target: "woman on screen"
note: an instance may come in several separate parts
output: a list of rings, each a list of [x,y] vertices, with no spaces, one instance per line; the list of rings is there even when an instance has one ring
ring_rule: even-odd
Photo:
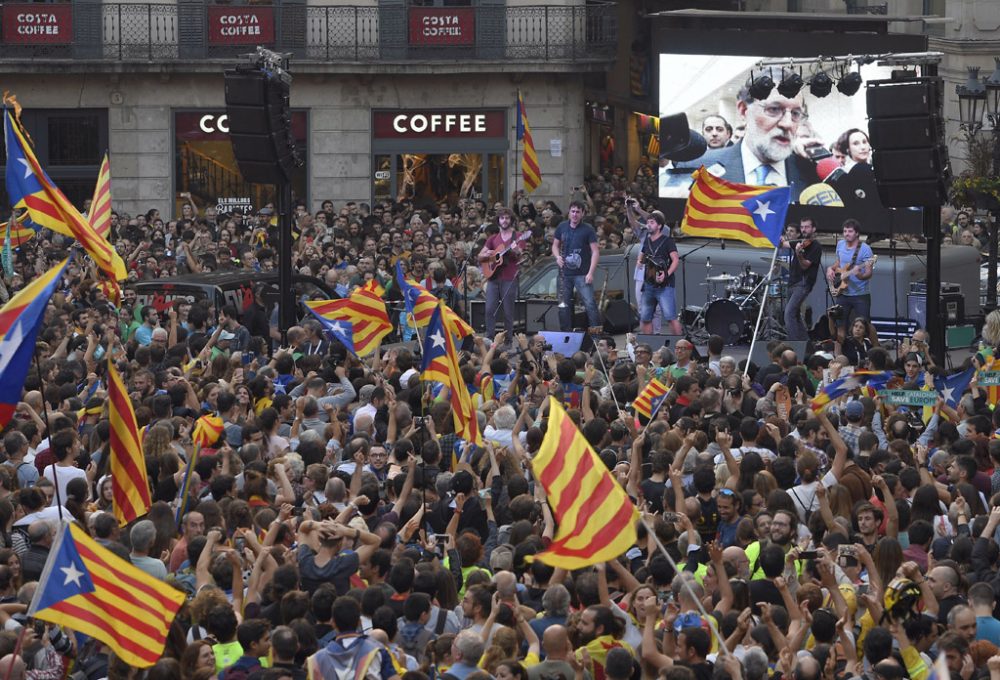
[[[835,151],[843,155],[843,166],[848,173],[853,166],[860,163],[870,164],[871,148],[868,136],[864,131],[857,128],[852,128],[843,133],[834,144]]]

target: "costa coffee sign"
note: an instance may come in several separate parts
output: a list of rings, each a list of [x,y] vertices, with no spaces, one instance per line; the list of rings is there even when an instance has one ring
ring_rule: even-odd
[[[4,42],[10,44],[69,44],[72,40],[72,4],[24,4],[16,3],[3,5],[3,34]]]
[[[274,16],[272,7],[238,7],[211,5],[208,8],[208,42],[212,44],[241,45],[255,45],[274,43]]]
[[[506,137],[506,110],[490,110],[457,111],[453,110],[382,111],[374,112],[373,133],[375,138],[426,138],[449,137],[474,138]]]
[[[454,46],[473,45],[475,41],[475,16],[473,8],[435,8],[413,7],[409,9],[409,44],[416,46]]]

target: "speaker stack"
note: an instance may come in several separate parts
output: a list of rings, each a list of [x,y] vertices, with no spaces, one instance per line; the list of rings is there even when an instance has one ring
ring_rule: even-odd
[[[243,177],[249,182],[260,184],[282,184],[290,181],[293,171],[301,162],[297,153],[291,131],[291,121],[289,104],[290,78],[266,69],[250,66],[225,71],[225,100],[234,155]]]
[[[873,81],[867,84],[867,97],[870,141],[873,149],[873,168],[882,204],[888,207],[938,206],[947,202],[947,185],[951,172],[944,130],[942,80],[937,77]]]

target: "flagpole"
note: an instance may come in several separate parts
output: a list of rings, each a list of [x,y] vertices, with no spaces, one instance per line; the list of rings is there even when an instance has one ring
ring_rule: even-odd
[[[517,93],[516,110],[517,120],[515,126],[515,174],[514,193],[512,194],[511,207],[514,208],[515,206],[516,195],[518,190],[518,184],[520,157],[520,145],[521,139],[517,133],[520,128],[522,111],[521,110],[521,97],[519,87],[516,91]],[[515,210],[515,214],[519,214],[519,210]]]
[[[39,389],[41,393],[43,402],[43,410],[46,427],[46,436],[49,441],[49,449],[52,450],[51,431],[51,424],[49,418],[47,399],[45,397],[45,384],[43,380],[38,353],[38,344],[36,342],[33,354],[37,375],[39,382]],[[51,464],[53,473],[53,481],[56,496],[59,521],[63,522],[63,517],[61,495],[58,481],[57,466],[55,462]]]
[[[729,652],[725,645],[725,641],[721,636],[717,628],[714,620],[706,611],[703,606],[699,597],[695,595],[687,579],[681,577],[680,581],[681,585],[687,592],[692,601],[696,604],[698,609],[710,627],[713,634],[718,641],[719,645],[719,654],[728,654]],[[653,528],[643,517],[640,520],[646,528],[649,536],[652,537],[659,550],[665,557],[678,575],[682,573],[682,571],[663,545]],[[686,557],[690,560],[690,554]]]
[[[752,337],[748,356],[745,365],[743,375],[745,378],[748,374],[750,366],[750,357],[753,356],[753,352],[757,339],[758,332],[766,306],[768,296],[769,286],[765,285],[762,299]],[[773,274],[778,249],[776,246],[772,254],[768,276],[769,279]]]
[[[189,486],[191,473],[194,465],[199,456],[201,448],[199,444],[195,444],[193,452],[190,454],[181,488],[181,495],[176,514],[175,521],[179,529],[185,512],[190,492]]]

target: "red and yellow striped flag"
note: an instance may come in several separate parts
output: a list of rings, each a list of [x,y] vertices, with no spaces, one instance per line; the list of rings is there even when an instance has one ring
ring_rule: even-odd
[[[109,158],[106,152],[101,165],[88,216],[88,220],[94,231],[105,239],[109,238],[111,223],[111,182]]]
[[[632,403],[636,413],[643,416],[648,419],[652,417],[652,413],[659,405],[665,397],[669,390],[666,385],[654,376]]]
[[[523,148],[521,168],[525,193],[531,193],[540,185],[541,177],[538,159],[526,113],[523,97],[518,89],[518,100],[517,139],[522,142]]]
[[[346,299],[332,300],[307,301],[306,304],[315,314],[331,321],[345,321],[352,324],[354,351],[359,356],[366,356],[375,350],[392,329],[392,325],[388,317],[384,301],[374,292],[363,289],[357,289]]]
[[[373,278],[361,286],[361,290],[372,293],[380,298],[383,298],[385,294],[385,287],[379,282],[377,278]]]
[[[462,378],[458,357],[452,337],[457,332],[444,312],[447,308],[443,301],[438,301],[438,305],[434,311],[426,328],[421,369],[421,379],[438,382],[449,389],[456,434],[467,442],[480,446],[484,445],[479,427],[478,416],[467,387]]]
[[[531,462],[534,475],[544,488],[558,525],[557,533],[550,547],[534,557],[549,565],[573,570],[613,559],[627,551],[637,540],[635,525],[640,516],[624,490],[613,477],[557,400],[550,397],[548,427],[539,452]]]
[[[8,109],[5,119],[8,170],[7,175],[8,192],[16,206],[26,208],[32,221],[41,227],[75,238],[103,272],[110,278],[121,280],[126,279],[127,273],[124,262],[109,242],[99,234],[49,178],[35,156],[19,124]]]
[[[681,232],[694,236],[740,240],[754,247],[769,248],[777,246],[758,226],[750,212],[744,205],[745,201],[772,191],[776,187],[739,184],[716,177],[702,167],[692,174],[694,181],[688,197],[681,226]],[[782,229],[784,220],[783,215],[780,220]],[[771,209],[770,214],[774,215],[776,211]],[[778,222],[777,218],[773,218],[771,222]]]
[[[113,362],[109,356],[108,367],[108,401],[110,428],[109,448],[113,498],[113,511],[121,527],[147,514],[151,504],[151,498],[142,446],[135,415],[127,390]]]
[[[59,625],[94,638],[109,646],[120,659],[130,666],[144,668],[154,665],[163,655],[167,635],[176,614],[186,597],[182,591],[149,575],[99,544],[74,522],[63,525],[53,544],[29,609],[29,616]]]
[[[15,248],[19,247],[33,237],[38,232],[31,226],[24,224],[28,221],[28,213],[26,212],[19,216],[15,221],[10,230],[10,247]],[[6,237],[8,222],[0,223],[0,237],[5,243]]]

